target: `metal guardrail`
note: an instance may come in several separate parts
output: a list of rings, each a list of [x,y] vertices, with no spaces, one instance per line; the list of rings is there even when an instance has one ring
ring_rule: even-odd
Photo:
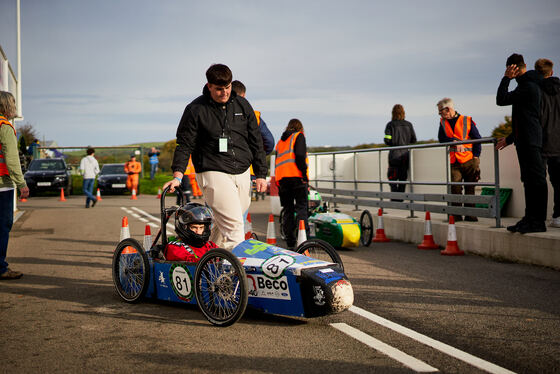
[[[494,144],[498,141],[494,138],[483,138],[479,139],[456,142],[374,148],[369,149],[313,153],[309,157],[315,156],[315,170],[318,170],[317,160],[319,156],[332,155],[332,179],[314,179],[309,182],[314,182],[318,192],[331,196],[322,196],[324,200],[335,204],[337,203],[354,205],[356,209],[361,206],[410,210],[410,216],[414,218],[414,211],[427,211],[439,213],[495,218],[496,227],[501,227],[500,187],[499,178],[499,153],[493,146],[494,158],[494,183],[466,182],[450,182],[450,173],[449,153],[451,148],[463,144],[490,143]],[[409,181],[391,181],[380,178],[379,180],[356,180],[357,171],[356,154],[378,152],[378,175],[381,176],[381,160],[380,153],[392,150],[407,149],[441,148],[446,147],[446,180],[441,182],[430,182],[416,181],[414,174],[409,172]],[[354,179],[349,180],[337,179],[335,174],[336,166],[336,155],[353,154],[353,171]],[[453,185],[468,186],[489,186],[494,188],[494,195],[467,195],[451,194],[451,189]],[[447,194],[432,194],[414,193],[414,185],[447,186]],[[409,185],[410,192],[383,192],[383,184],[404,184]],[[358,189],[361,184],[379,184],[379,191],[366,191]],[[353,184],[355,190],[337,189],[337,183]],[[454,203],[467,204],[483,204],[488,207],[467,207],[450,205]],[[318,187],[319,182],[332,183],[332,188]],[[411,151],[409,159],[409,171],[412,171],[413,154]],[[398,199],[403,201],[391,201],[391,199]]]

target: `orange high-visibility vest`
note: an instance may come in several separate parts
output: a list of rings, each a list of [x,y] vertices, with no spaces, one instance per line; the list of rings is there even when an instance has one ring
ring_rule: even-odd
[[[0,176],[8,176],[9,174],[4,154],[2,150],[2,146],[0,143]],[[16,131],[11,122],[8,121],[5,117],[1,116],[0,117],[0,126],[4,125],[8,125],[13,128],[12,129],[14,132],[15,137],[16,135]]]
[[[278,182],[285,177],[298,177],[303,178],[301,170],[297,167],[295,157],[294,147],[297,137],[302,133],[301,131],[292,134],[285,140],[280,140],[276,147],[275,174],[276,181]],[[307,154],[306,155],[306,164],[309,165]],[[307,168],[307,178],[309,174],[309,168]]]
[[[447,137],[462,141],[470,139],[469,135],[472,123],[472,118],[467,116],[460,115],[457,120],[455,126],[454,130],[452,130],[449,121],[441,119],[441,124],[444,128]],[[456,160],[457,161],[462,164],[472,159],[473,157],[472,148],[473,148],[472,144],[463,144],[466,150],[462,152],[455,151],[455,147],[450,147],[450,162],[454,164]]]

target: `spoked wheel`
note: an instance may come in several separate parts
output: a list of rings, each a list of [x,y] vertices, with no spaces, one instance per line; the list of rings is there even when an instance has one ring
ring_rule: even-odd
[[[246,275],[243,267],[237,258],[230,252],[220,248],[209,250],[202,258],[196,268],[195,277],[195,293],[198,305],[202,312],[211,324],[224,327],[231,325],[240,319],[244,315],[248,300],[248,289]]]
[[[312,258],[335,263],[340,265],[343,271],[344,270],[344,266],[342,261],[339,255],[336,251],[333,246],[326,242],[320,239],[311,239],[302,243],[297,247],[296,252]]]
[[[113,282],[119,294],[126,302],[138,302],[145,294],[149,285],[150,275],[149,261],[146,253],[140,243],[136,239],[129,238],[120,242],[117,246],[114,253],[112,265]]]
[[[368,247],[371,243],[373,235],[373,220],[371,215],[368,210],[364,210],[361,215],[360,220],[361,233],[360,242],[362,246]]]

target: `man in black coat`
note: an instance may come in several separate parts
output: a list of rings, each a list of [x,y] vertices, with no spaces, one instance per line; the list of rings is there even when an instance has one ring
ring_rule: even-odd
[[[510,232],[529,233],[546,231],[547,191],[546,173],[542,153],[543,136],[540,118],[541,114],[541,92],[539,86],[542,76],[534,70],[527,71],[523,56],[519,54],[512,54],[507,60],[505,73],[497,90],[496,101],[497,105],[502,106],[512,105],[512,133],[505,138],[500,138],[496,145],[496,149],[502,149],[514,142],[520,167],[521,179],[524,187],[525,203],[525,216],[514,225],[506,227]],[[515,90],[508,92],[509,83],[514,77],[518,85]]]
[[[541,122],[543,129],[543,145],[542,152],[547,164],[549,177],[554,190],[554,206],[551,227],[555,227],[560,228],[560,79],[557,77],[553,77],[553,62],[548,59],[540,59],[535,62],[535,70],[542,74],[544,78],[541,82],[542,95],[541,116]]]
[[[207,83],[203,89],[203,94],[187,105],[177,129],[177,146],[174,153],[172,167],[174,179],[164,184],[164,189],[169,186],[171,192],[180,185],[191,154],[196,173],[197,181],[203,192],[205,202],[212,208],[216,225],[212,232],[212,241],[226,249],[231,249],[244,240],[243,213],[249,208],[251,183],[249,167],[253,165],[256,181],[257,192],[265,192],[267,187],[265,178],[268,170],[261,136],[253,109],[247,100],[232,91],[232,72],[225,64],[214,64],[206,72]]]

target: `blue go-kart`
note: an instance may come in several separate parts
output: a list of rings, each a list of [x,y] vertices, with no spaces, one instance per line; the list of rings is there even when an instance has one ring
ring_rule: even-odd
[[[161,197],[161,227],[151,248],[144,248],[137,240],[130,238],[120,241],[114,252],[112,267],[113,282],[119,295],[127,302],[137,302],[145,298],[150,298],[180,303],[197,304],[208,321],[217,326],[229,326],[241,318],[248,306],[266,313],[311,318],[342,312],[352,305],[354,297],[352,287],[345,274],[342,262],[338,254],[330,244],[318,239],[308,240],[300,245],[295,252],[252,239],[246,240],[235,247],[232,252],[219,248],[208,251],[198,262],[169,261],[164,258],[167,244],[166,225],[178,206],[165,207],[166,188]],[[177,187],[176,191],[179,201],[183,204],[183,193]]]

